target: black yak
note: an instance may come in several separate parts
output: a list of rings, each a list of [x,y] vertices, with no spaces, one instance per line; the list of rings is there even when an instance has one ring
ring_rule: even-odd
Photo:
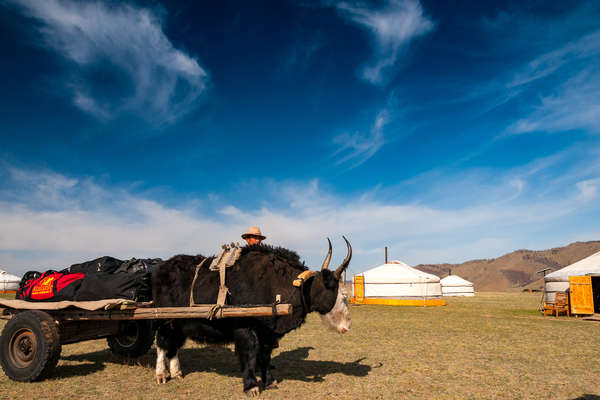
[[[168,378],[182,378],[177,352],[188,338],[198,342],[220,344],[235,343],[235,351],[240,363],[243,380],[243,389],[249,396],[258,396],[260,391],[256,374],[260,374],[263,389],[276,385],[276,381],[271,372],[271,352],[283,336],[304,323],[307,313],[317,311],[328,326],[340,333],[347,332],[352,324],[347,305],[339,283],[343,271],[348,267],[352,254],[350,243],[345,239],[348,249],[348,254],[340,266],[334,271],[328,269],[331,252],[331,246],[320,271],[316,271],[300,288],[292,285],[302,272],[308,271],[295,252],[260,244],[244,247],[240,257],[232,267],[227,269],[226,284],[229,288],[228,305],[271,304],[279,297],[281,303],[289,303],[293,305],[292,315],[259,318],[197,319],[180,319],[164,323],[158,328],[156,341],[157,349],[156,376],[157,383],[165,383]],[[157,268],[153,275],[153,297],[156,307],[174,307],[189,306],[191,286],[197,266],[206,257],[181,255],[172,258]],[[216,303],[219,286],[219,272],[208,270],[209,259],[200,270],[193,290],[194,302],[198,304]]]

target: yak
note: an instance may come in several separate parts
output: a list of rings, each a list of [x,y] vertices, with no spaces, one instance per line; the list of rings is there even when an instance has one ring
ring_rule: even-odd
[[[272,376],[271,359],[272,351],[285,334],[301,326],[310,312],[318,312],[327,326],[340,333],[345,333],[350,329],[351,321],[347,303],[340,284],[342,273],[348,266],[352,256],[352,247],[345,237],[348,255],[334,272],[328,269],[332,251],[329,239],[329,250],[320,271],[313,271],[299,288],[292,284],[307,268],[296,253],[287,249],[260,244],[243,247],[240,257],[233,266],[227,269],[226,285],[229,289],[227,305],[273,304],[278,300],[282,303],[293,304],[292,314],[269,317],[241,317],[222,319],[178,319],[165,322],[158,327],[156,337],[157,356],[156,367],[156,380],[158,384],[166,383],[169,377],[181,379],[183,375],[179,365],[178,352],[188,338],[200,343],[217,344],[234,343],[242,374],[244,392],[251,397],[258,396],[260,391],[277,385],[277,380]],[[219,272],[210,270],[207,266],[211,259],[200,268],[196,277],[196,268],[206,257],[201,256],[177,255],[166,261],[153,272],[153,297],[156,307],[182,307],[190,305],[190,291],[193,290],[193,299],[196,304],[210,304],[216,302],[219,288]],[[256,375],[260,373],[261,387]],[[197,276],[193,289],[191,283]]]

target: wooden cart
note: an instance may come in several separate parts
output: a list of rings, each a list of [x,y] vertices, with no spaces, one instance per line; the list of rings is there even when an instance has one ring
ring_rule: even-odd
[[[146,353],[153,344],[155,331],[153,321],[164,319],[215,318],[258,317],[273,317],[273,305],[224,306],[216,309],[214,304],[198,305],[192,307],[156,308],[150,303],[118,303],[96,310],[88,310],[78,307],[78,302],[72,302],[67,308],[57,309],[53,308],[53,303],[30,303],[32,308],[24,308],[22,300],[4,300],[0,306],[0,319],[8,320],[0,337],[0,363],[8,378],[18,381],[33,381],[43,379],[51,375],[59,359],[62,345],[95,339],[106,338],[111,351],[115,354],[131,358],[136,358]],[[292,311],[291,304],[277,304],[275,308],[277,315],[289,315]]]

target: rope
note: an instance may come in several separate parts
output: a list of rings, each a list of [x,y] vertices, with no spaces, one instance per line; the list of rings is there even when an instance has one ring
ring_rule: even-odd
[[[227,293],[229,293],[228,289],[225,285],[225,265],[221,262],[220,269],[220,286],[218,295],[217,304],[212,305],[208,312],[207,318],[211,320],[215,318],[222,318],[222,306],[224,306]],[[196,304],[194,300],[194,289],[198,276],[200,270],[206,262],[208,258],[204,258],[196,267],[195,274],[192,283],[190,291],[190,307],[199,306],[199,304]]]
[[[220,283],[218,295],[217,300],[217,304],[221,306],[225,305],[227,295],[229,291],[225,283],[226,281],[226,267],[225,263],[220,263],[219,268],[219,273]]]
[[[195,304],[193,293],[195,285],[198,275],[199,271],[205,263],[207,260],[207,258],[205,258],[197,265],[193,281],[191,286],[190,293],[190,307],[193,307]]]
[[[302,278],[300,288],[302,304],[303,308],[303,313],[307,313],[309,312],[308,308],[306,304],[306,301],[304,293],[304,284],[307,282],[303,279]]]
[[[276,297],[275,301],[272,304],[272,313],[274,324],[279,315],[278,315],[276,306],[281,303],[281,296],[279,293]]]
[[[211,320],[215,318],[220,319],[218,318],[222,318],[222,306],[218,304],[214,304],[208,312],[207,319]]]

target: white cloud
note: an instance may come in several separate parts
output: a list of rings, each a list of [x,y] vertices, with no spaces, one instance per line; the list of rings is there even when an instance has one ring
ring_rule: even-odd
[[[339,147],[332,156],[337,158],[335,165],[349,164],[350,169],[357,167],[375,155],[377,152],[386,142],[383,131],[385,127],[390,121],[390,113],[386,108],[378,113],[372,125],[368,134],[364,134],[357,132],[352,134],[346,133],[335,136],[333,142]]]
[[[318,180],[299,183],[282,182],[272,185],[257,184],[263,188],[264,207],[257,209],[242,208],[222,202],[213,212],[199,212],[198,207],[202,202],[198,200],[175,207],[166,205],[132,189],[103,186],[91,178],[75,179],[46,171],[28,171],[11,168],[0,197],[0,265],[10,271],[22,273],[26,269],[64,266],[103,255],[122,257],[166,257],[181,253],[215,254],[222,243],[241,241],[240,234],[251,225],[259,225],[268,238],[267,242],[296,250],[311,266],[319,265],[326,250],[326,236],[334,240],[334,263],[345,257],[345,247],[340,235],[346,235],[355,249],[351,272],[356,272],[381,261],[383,246],[389,246],[393,256],[409,263],[456,262],[478,257],[493,257],[515,249],[530,246],[543,249],[546,244],[568,243],[570,239],[567,218],[587,212],[593,214],[599,211],[594,199],[597,194],[600,172],[581,169],[575,164],[563,174],[570,175],[568,182],[546,178],[550,167],[539,167],[534,174],[530,165],[501,175],[493,172],[468,175],[441,176],[436,182],[424,176],[423,189],[417,200],[411,200],[401,188],[390,194],[386,188],[379,188],[376,195],[336,195],[320,187]],[[540,187],[549,187],[550,191],[541,197],[537,191]],[[590,227],[577,226],[577,234]],[[585,179],[577,171],[589,175]]]
[[[160,17],[150,10],[125,3],[105,3],[96,1],[49,0],[9,0],[13,3],[20,5],[26,14],[42,22],[40,31],[48,45],[75,65],[66,86],[72,90],[74,104],[84,111],[103,119],[110,119],[126,112],[135,112],[154,124],[158,125],[170,122],[190,111],[206,88],[207,74],[194,58],[175,48],[163,31]],[[95,68],[103,68],[102,77],[95,76]]]
[[[600,178],[591,179],[582,181],[577,183],[577,188],[579,192],[579,196],[582,201],[587,202],[596,199],[600,185]]]
[[[374,84],[381,84],[386,80],[389,72],[396,64],[401,56],[402,50],[414,39],[427,33],[433,29],[434,23],[424,15],[422,7],[418,0],[388,0],[382,8],[375,10],[363,3],[338,2],[336,6],[340,14],[352,22],[367,30],[372,36],[374,44],[374,53],[371,61],[364,68],[362,72],[362,78]]]
[[[25,190],[12,194],[21,195],[25,195],[28,202],[36,204],[46,208],[63,207],[67,204],[73,205],[65,198],[64,193],[74,188],[78,185],[79,181],[50,171],[40,171],[36,174],[32,174],[24,170],[10,167],[6,169],[7,177],[6,177]],[[11,193],[0,189],[0,198],[9,198]]]
[[[112,117],[112,113],[109,106],[99,104],[99,102],[90,97],[84,93],[81,93],[79,89],[75,88],[73,101],[75,105],[84,111],[94,115],[99,118],[106,120],[110,120]]]
[[[220,210],[219,211],[220,214],[228,216],[236,216],[241,215],[241,210],[233,206],[229,205]]]

